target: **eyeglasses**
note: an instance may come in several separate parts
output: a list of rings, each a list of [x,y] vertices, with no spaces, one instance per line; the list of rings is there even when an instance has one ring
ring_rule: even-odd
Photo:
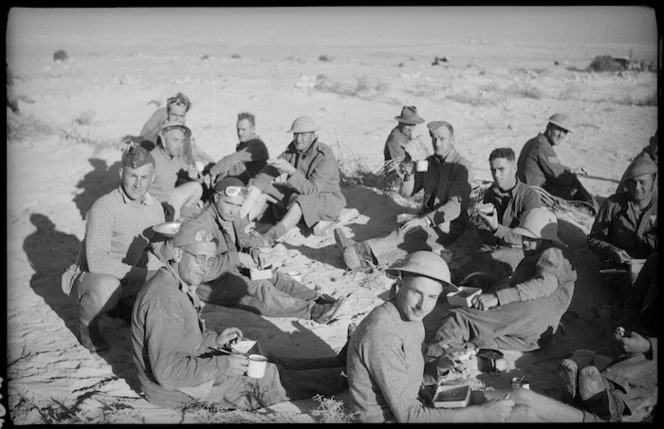
[[[232,186],[228,186],[225,190],[221,191],[218,191],[219,194],[225,194],[225,195],[230,197],[234,197],[241,194],[245,198],[248,194],[248,190],[246,187]]]
[[[198,265],[203,265],[207,263],[207,267],[212,268],[217,261],[217,257],[215,256],[210,258],[206,258],[206,256],[201,254],[195,254],[186,250],[182,248],[183,251],[195,257],[195,260]]]

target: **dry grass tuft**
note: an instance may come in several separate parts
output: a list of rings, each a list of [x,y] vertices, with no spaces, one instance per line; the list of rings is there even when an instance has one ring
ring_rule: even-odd
[[[365,76],[361,76],[349,81],[336,81],[331,79],[325,75],[322,74],[317,76],[316,82],[314,88],[322,92],[327,92],[349,97],[356,97],[364,99],[373,99],[378,95],[383,93],[387,90],[388,85],[377,79],[371,79]]]
[[[606,55],[597,56],[593,59],[591,63],[586,69],[586,71],[591,72],[609,72],[620,71],[625,70],[625,67],[619,62],[615,60],[610,56]]]
[[[52,127],[33,115],[14,114],[14,113],[8,110],[7,117],[7,138],[8,142],[20,142],[24,141],[35,140],[41,137],[51,135],[55,132]]]
[[[317,423],[352,423],[355,419],[357,413],[346,413],[343,401],[334,400],[334,397],[330,398],[326,398],[316,394],[313,399],[319,402],[319,405],[317,409],[312,411],[311,414]]]
[[[271,413],[269,414],[259,411],[252,411],[252,412],[240,410],[227,409],[211,403],[195,403],[182,408],[183,417],[186,414],[191,416],[197,422],[208,424],[214,423],[223,424],[239,424],[243,423],[247,424],[262,423],[289,422],[291,421],[284,416],[280,415],[280,418],[275,418],[275,415]]]

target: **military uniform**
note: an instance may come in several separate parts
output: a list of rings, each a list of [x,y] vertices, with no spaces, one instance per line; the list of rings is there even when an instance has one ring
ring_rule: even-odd
[[[365,241],[379,264],[393,262],[416,250],[429,250],[443,246],[449,246],[463,231],[467,224],[467,210],[469,205],[473,179],[472,164],[453,148],[449,155],[443,160],[434,155],[428,158],[428,171],[421,173],[416,173],[414,187],[411,196],[423,189],[424,197],[420,213],[429,218],[431,226],[405,235],[398,229],[386,236]],[[450,224],[449,232],[445,232],[438,226],[444,222]]]
[[[483,203],[492,203],[495,208],[499,224],[497,230],[493,233],[484,228],[479,230],[483,243],[476,258],[472,260],[455,271],[455,280],[459,281],[471,273],[479,271],[489,275],[488,282],[496,281],[510,276],[523,258],[524,254],[521,245],[521,235],[511,230],[523,224],[531,210],[538,207],[542,207],[542,203],[538,193],[517,179],[515,186],[510,190],[503,192],[494,184],[486,191],[483,197]]]
[[[331,148],[323,143],[316,139],[305,152],[300,152],[296,150],[293,143],[289,144],[286,150],[278,157],[289,162],[297,170],[283,183],[277,183],[273,180],[281,174],[277,169],[268,165],[251,181],[251,185],[256,187],[279,201],[278,207],[284,211],[293,202],[298,202],[302,210],[302,216],[306,226],[310,228],[320,221],[331,221],[337,219],[346,204],[346,200],[340,190],[338,165]]]
[[[342,368],[327,368],[302,371],[288,370],[279,370],[275,364],[268,362],[263,378],[252,378],[245,375],[227,375],[228,356],[214,353],[210,347],[218,347],[216,340],[219,333],[206,329],[204,321],[200,317],[200,301],[190,286],[185,284],[171,267],[167,266],[159,270],[140,292],[133,310],[131,327],[132,355],[141,389],[149,403],[166,408],[179,408],[195,402],[215,403],[225,408],[235,408],[251,410],[286,401],[309,398],[318,393],[328,396],[341,392],[343,388]],[[247,392],[255,392],[261,396],[252,395]]]
[[[517,163],[518,170],[517,176],[522,182],[530,186],[540,187],[550,193],[563,199],[584,201],[596,206],[594,199],[579,181],[577,177],[568,168],[561,164],[553,147],[546,136],[540,132],[538,136],[526,142],[521,151]]]
[[[246,184],[262,170],[266,166],[269,153],[265,143],[257,136],[247,141],[238,143],[236,147],[236,152],[224,157],[213,166],[210,170],[210,174],[216,177],[216,181],[228,176],[233,177],[238,177]]]
[[[537,350],[556,332],[560,319],[569,306],[573,295],[577,275],[571,264],[560,248],[548,247],[524,258],[508,282],[498,285],[495,290],[499,305],[488,310],[460,307],[453,308],[443,320],[435,340],[428,348],[427,356],[441,356],[444,344],[473,343],[480,348],[489,348],[506,350],[527,351]]]
[[[311,319],[312,311],[319,305],[314,301],[320,294],[286,275],[278,272],[274,273],[270,279],[252,280],[241,272],[239,252],[249,253],[256,244],[254,238],[249,236],[245,231],[247,220],[235,219],[231,222],[224,221],[218,216],[215,205],[211,205],[196,219],[202,222],[218,242],[216,264],[211,268],[196,292],[201,300],[218,305],[241,308],[269,317],[293,317]],[[159,252],[161,261],[168,262],[173,248],[169,240]]]
[[[409,137],[402,133],[398,126],[393,128],[391,132],[386,141],[384,149],[384,155],[385,161],[396,159],[405,158],[406,154],[404,149],[404,145],[411,141]]]

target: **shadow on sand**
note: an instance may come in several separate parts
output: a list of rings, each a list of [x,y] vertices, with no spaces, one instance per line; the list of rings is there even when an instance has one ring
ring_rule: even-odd
[[[94,169],[88,173],[77,183],[76,187],[83,190],[73,200],[79,210],[82,218],[84,219],[87,212],[94,202],[100,197],[111,191],[117,187],[119,182],[121,162],[119,160],[107,168],[105,159],[92,158],[88,160]]]
[[[35,271],[30,281],[30,285],[37,295],[41,296],[46,304],[64,321],[67,328],[74,332],[77,313],[69,297],[62,292],[60,284],[62,275],[66,270],[77,258],[80,242],[76,236],[59,231],[48,217],[42,214],[35,213],[30,216],[30,220],[37,230],[25,238],[23,249],[31,265]]]

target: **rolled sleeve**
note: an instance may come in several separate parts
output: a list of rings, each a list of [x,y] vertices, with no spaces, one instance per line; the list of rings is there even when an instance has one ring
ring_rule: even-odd
[[[550,248],[543,251],[536,264],[535,273],[532,278],[523,281],[516,284],[510,288],[503,289],[496,291],[500,305],[504,305],[511,302],[532,300],[549,296],[555,292],[559,286],[561,282],[560,278],[564,277],[564,258],[561,251],[554,251]]]

